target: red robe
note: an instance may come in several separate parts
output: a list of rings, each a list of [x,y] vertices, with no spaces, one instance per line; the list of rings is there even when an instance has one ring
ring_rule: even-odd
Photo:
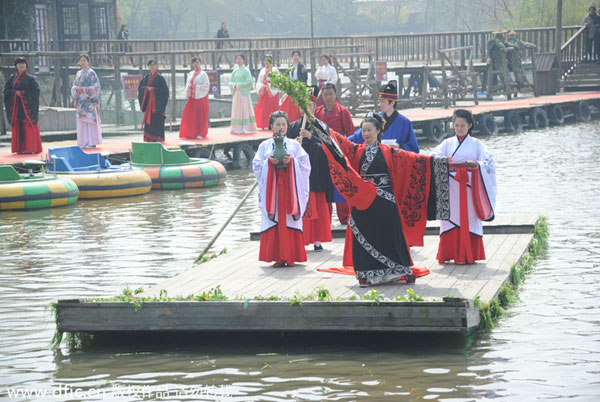
[[[8,119],[12,127],[12,153],[41,153],[42,149],[41,138],[38,124],[39,96],[40,90],[36,80],[31,76],[25,73],[12,75],[6,83],[4,90],[4,100]]]
[[[355,133],[355,127],[348,109],[337,102],[336,103],[332,110],[327,114],[325,111],[325,105],[318,106],[315,110],[314,114],[317,118],[325,123],[333,130],[338,133],[342,134],[347,137]]]

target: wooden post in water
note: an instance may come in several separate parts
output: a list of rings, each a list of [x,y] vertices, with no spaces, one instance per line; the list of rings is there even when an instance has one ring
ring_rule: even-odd
[[[173,130],[173,123],[175,111],[176,93],[176,74],[175,55],[171,53],[170,57],[171,67],[171,83],[172,89],[171,87],[172,93],[171,100],[170,123],[170,132],[174,131]]]
[[[120,57],[114,57],[114,65],[115,75],[114,79],[115,79],[114,83],[113,88],[115,95],[115,118],[116,126],[118,127],[120,126],[122,109],[122,100],[120,68]]]
[[[557,0],[557,21],[555,41],[555,47],[556,59],[558,64],[558,68],[559,74],[558,78],[560,81],[560,74],[562,74],[562,64],[561,55],[562,39],[561,41],[562,35],[562,0]]]

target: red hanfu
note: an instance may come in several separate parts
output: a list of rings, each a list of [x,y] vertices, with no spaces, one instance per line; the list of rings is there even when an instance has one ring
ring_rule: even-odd
[[[25,73],[12,75],[7,82],[4,89],[5,104],[8,118],[12,128],[12,136],[11,149],[13,153],[41,153],[42,149],[41,138],[38,123],[39,97],[40,90],[36,80],[31,76]]]
[[[302,117],[302,113],[293,100],[290,96],[284,95],[281,105],[280,110],[286,112],[288,116],[288,120],[291,122],[298,120]]]
[[[274,149],[274,139],[267,139],[260,144],[253,160],[253,169],[259,185],[259,203],[262,211],[261,228],[261,237],[259,253],[259,260],[267,262],[275,261],[279,267],[285,264],[292,266],[296,262],[306,261],[306,255],[302,233],[303,225],[302,217],[304,213],[309,195],[309,177],[311,168],[308,155],[296,141],[284,137],[284,146],[291,159],[284,169],[276,169],[274,164],[269,161]]]
[[[269,119],[271,114],[279,109],[279,92],[276,88],[271,88],[268,76],[271,70],[266,68],[262,68],[257,79],[257,91],[259,95],[258,102],[254,110],[257,128],[264,130],[268,129],[269,125]]]
[[[180,129],[180,138],[192,139],[201,138],[205,138],[208,132],[209,122],[209,103],[208,94],[210,82],[207,75],[203,70],[193,71],[186,86],[186,95],[188,99],[182,114]]]
[[[149,74],[144,77],[140,83],[138,90],[138,98],[141,110],[145,112],[142,124],[142,130],[144,134],[144,142],[165,142],[164,126],[166,106],[168,102],[169,94],[168,88],[163,77],[158,72],[154,74]]]
[[[328,213],[328,204],[326,200],[326,194],[323,192],[311,192],[309,198],[305,212],[303,216],[303,226],[304,244],[307,245],[317,242],[332,242],[332,237],[330,221],[330,217]]]
[[[296,187],[296,180],[294,176],[293,160],[283,169],[276,169],[273,164],[269,162],[268,173],[266,206],[269,216],[277,216],[277,222],[286,222],[286,215],[300,216],[300,209]],[[259,260],[267,262],[275,261],[287,263],[302,262],[307,259],[303,243],[302,231],[288,227],[284,224],[278,224],[265,232],[261,233]]]

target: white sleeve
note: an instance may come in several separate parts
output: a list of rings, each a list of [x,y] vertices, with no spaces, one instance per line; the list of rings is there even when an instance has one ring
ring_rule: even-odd
[[[338,80],[338,77],[336,69],[331,64],[330,66],[330,78],[329,83],[336,84]]]
[[[210,82],[208,78],[208,75],[203,71],[198,77],[196,80],[196,95],[198,99],[203,98],[208,95],[209,90],[210,86]]]

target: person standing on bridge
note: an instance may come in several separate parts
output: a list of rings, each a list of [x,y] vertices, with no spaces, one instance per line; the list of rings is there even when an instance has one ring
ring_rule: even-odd
[[[453,128],[455,136],[445,140],[432,151],[432,156],[447,156],[450,169],[449,173],[450,213],[448,220],[442,220],[440,226],[440,239],[437,257],[438,262],[442,264],[452,260],[457,264],[472,264],[476,261],[485,259],[484,245],[482,240],[483,232],[482,221],[490,221],[494,219],[494,215],[496,195],[496,176],[494,159],[492,155],[478,139],[472,138],[471,133],[473,129],[473,116],[468,110],[458,109],[453,113]]]
[[[210,85],[208,75],[201,68],[201,61],[199,57],[193,57],[192,60],[193,71],[189,72],[189,77],[186,86],[186,96],[188,100],[183,110],[180,127],[180,138],[193,139],[202,139],[207,136],[209,124],[209,100],[208,96]]]
[[[244,64],[245,60],[243,54],[238,54],[235,59],[236,65],[233,70],[229,83],[230,89],[233,95],[232,101],[231,124],[231,133],[236,134],[247,134],[256,131],[256,121],[252,102],[250,94],[254,81],[250,71]]]
[[[320,57],[320,64],[319,68],[315,71],[315,77],[318,81],[319,89],[323,89],[325,85],[329,84],[336,85],[338,80],[338,75],[336,70],[331,61],[331,57],[325,54]],[[323,93],[322,92],[317,101],[317,106],[322,105],[324,101],[322,98]]]
[[[100,100],[100,93],[101,89],[100,82],[96,73],[89,67],[90,61],[88,54],[81,54],[79,58],[79,64],[82,68],[77,73],[71,89],[71,94],[74,100],[74,104],[77,110],[77,144],[82,148],[95,148],[97,145],[102,144],[101,123],[98,111]]]
[[[351,115],[348,109],[337,102],[336,88],[334,84],[329,83],[322,87],[321,93],[324,104],[316,108],[314,115],[320,120],[333,130],[345,137],[353,134],[355,130]],[[334,193],[334,200],[336,203],[337,216],[341,224],[346,224],[350,213],[348,205],[336,189]]]
[[[411,121],[396,110],[396,105],[398,97],[397,92],[397,82],[391,79],[379,95],[379,101],[380,115],[384,122],[382,129],[383,134],[380,141],[385,144],[403,149],[412,152],[419,153],[419,147]],[[364,139],[361,127],[355,133],[348,138],[351,141],[358,144],[364,143]]]
[[[300,61],[301,52],[295,49],[292,53],[292,66],[287,71],[293,82],[300,81],[305,84],[307,83],[308,75],[306,68]],[[281,103],[280,110],[285,111],[288,115],[289,120],[293,122],[299,119],[302,115],[300,110],[291,97],[284,93],[281,99]]]
[[[269,125],[273,132],[273,138],[265,140],[260,144],[253,160],[253,169],[259,186],[259,202],[262,212],[259,260],[267,262],[275,261],[273,267],[294,266],[296,262],[307,261],[303,237],[303,217],[309,196],[309,178],[311,167],[308,155],[297,141],[287,138],[288,120],[286,113],[281,111],[277,111],[271,114]]]
[[[147,64],[150,72],[141,80],[138,90],[138,99],[140,104],[140,108],[144,113],[142,125],[142,130],[144,134],[144,142],[165,142],[165,137],[164,128],[166,107],[169,99],[169,90],[165,80],[158,71],[158,67],[155,60],[150,60]]]
[[[327,158],[323,151],[321,141],[318,136],[311,133],[312,123],[308,120],[306,128],[302,127],[304,118],[300,118],[290,124],[287,134],[287,138],[297,139],[309,156],[311,168],[310,175],[310,195],[303,218],[303,236],[305,245],[314,244],[314,251],[323,251],[322,242],[332,242],[331,219],[329,212],[329,205],[333,201],[334,189],[329,172],[329,167]],[[313,86],[313,92],[310,96],[310,110],[314,113],[317,98],[313,93],[319,89]]]
[[[41,153],[42,149],[41,138],[38,123],[39,102],[40,90],[39,86],[35,78],[27,73],[28,60],[20,57],[14,59],[14,61],[17,73],[10,76],[4,87],[4,99],[7,116],[12,128],[12,138],[11,147],[12,153],[24,154],[31,153]]]
[[[257,126],[259,129],[264,130],[268,128],[271,114],[279,109],[279,91],[277,88],[271,87],[270,80],[268,76],[271,71],[276,70],[273,66],[273,59],[271,55],[266,54],[263,62],[265,66],[260,70],[256,85],[256,90],[259,96],[258,102],[254,110]]]

